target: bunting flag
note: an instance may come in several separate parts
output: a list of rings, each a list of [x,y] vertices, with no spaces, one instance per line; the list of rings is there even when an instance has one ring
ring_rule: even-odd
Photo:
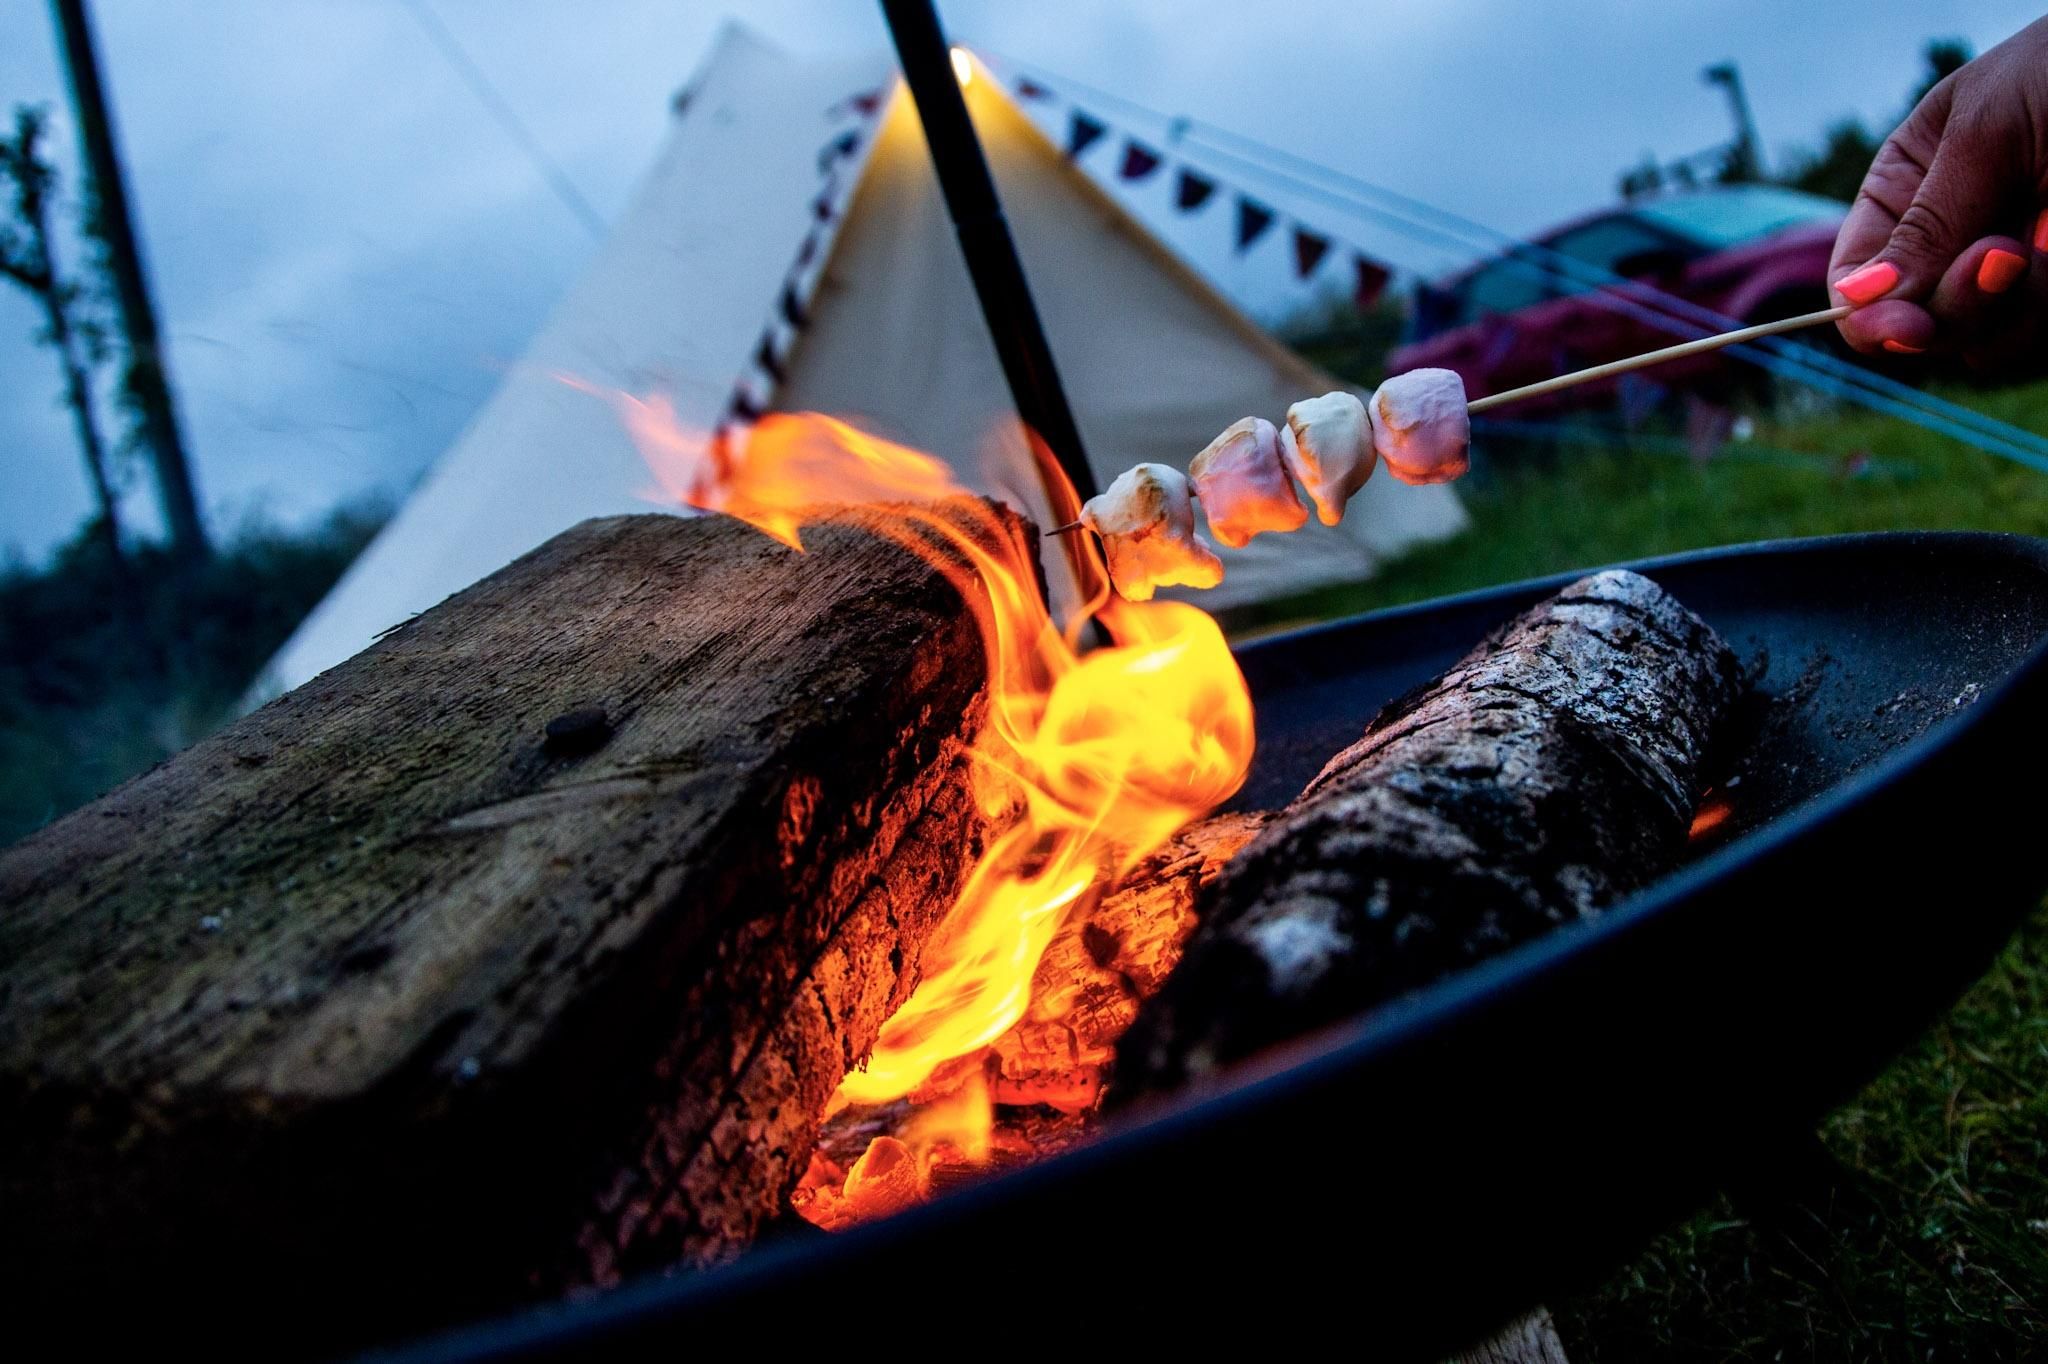
[[[801,331],[808,326],[807,310],[797,291],[794,279],[785,280],[778,302],[778,312],[786,324],[796,331]],[[808,260],[815,248],[804,252],[804,261]]]
[[[1046,87],[1027,77],[1020,77],[1016,83],[1015,88],[1018,95],[1023,98],[1035,100],[1045,100],[1053,97],[1053,92]]]
[[[1387,267],[1355,251],[1353,257],[1356,280],[1354,299],[1356,306],[1362,310],[1369,309],[1378,301],[1390,279],[1390,272]]]
[[[1237,250],[1241,253],[1248,250],[1270,227],[1276,215],[1273,209],[1240,194],[1237,198]]]
[[[1324,258],[1332,243],[1329,237],[1296,225],[1293,230],[1293,245],[1298,278],[1305,280],[1311,276]]]
[[[736,389],[732,396],[728,410],[732,418],[738,421],[751,424],[759,422],[765,413],[744,389]]]
[[[819,234],[816,230],[806,235],[800,246],[795,262],[796,268],[801,269],[809,265],[817,252],[819,244]]]
[[[864,117],[872,117],[881,106],[887,94],[886,87],[853,95],[844,103],[850,110]]]
[[[1158,170],[1162,162],[1161,154],[1134,139],[1127,139],[1120,171],[1121,178],[1127,181],[1137,181],[1145,179]]]
[[[1216,187],[1214,180],[1183,167],[1178,173],[1176,187],[1176,205],[1182,212],[1191,212],[1200,208],[1209,200]]]
[[[819,153],[818,162],[818,169],[821,176],[827,173],[836,161],[852,155],[859,148],[861,137],[859,131],[849,130],[830,141]]]
[[[1106,133],[1106,125],[1076,109],[1071,112],[1066,152],[1069,159],[1077,158],[1091,145]]]
[[[783,367],[781,359],[775,352],[773,332],[771,331],[762,335],[754,356],[754,364],[779,387],[786,382],[786,372]]]

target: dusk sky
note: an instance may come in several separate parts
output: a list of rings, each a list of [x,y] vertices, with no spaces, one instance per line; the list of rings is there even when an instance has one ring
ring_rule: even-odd
[[[259,516],[294,524],[352,497],[401,496],[485,399],[597,244],[430,36],[414,7],[427,5],[600,220],[617,216],[664,134],[670,100],[728,13],[796,52],[826,54],[884,46],[878,7],[858,0],[702,4],[684,0],[182,0],[97,0],[98,33],[202,499],[217,533]],[[1862,0],[1850,3],[1444,0],[1275,6],[1144,0],[1083,4],[950,0],[941,9],[957,40],[1171,113],[1219,124],[1513,233],[1531,232],[1611,200],[1618,171],[1652,151],[1670,158],[1727,139],[1726,105],[1698,71],[1723,58],[1740,62],[1768,152],[1813,142],[1830,121],[1894,116],[1932,37],[1959,36],[1981,51],[2041,14],[2041,0]],[[90,502],[51,356],[31,342],[40,317],[26,294],[0,291],[0,450],[7,452],[0,552],[35,560],[74,532]],[[75,188],[74,135],[46,3],[0,0],[0,101],[52,105],[56,150]],[[1215,264],[1221,283],[1264,317],[1288,308],[1282,269]],[[134,470],[126,503],[137,527],[155,525],[148,478]],[[1454,262],[1433,256],[1396,262],[1428,271]]]

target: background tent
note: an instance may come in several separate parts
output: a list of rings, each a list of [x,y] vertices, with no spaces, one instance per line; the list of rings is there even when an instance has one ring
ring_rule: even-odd
[[[810,62],[779,53],[738,25],[729,25],[676,103],[675,129],[617,228],[501,387],[387,526],[269,664],[255,696],[290,688],[365,647],[374,637],[588,516],[650,510],[648,472],[607,404],[552,377],[670,398],[683,429],[709,432],[769,410],[824,410],[950,460],[968,485],[1010,498],[1046,522],[1034,475],[933,176],[915,111],[886,57]],[[1248,413],[1278,419],[1291,401],[1341,385],[1276,342],[1227,302],[1062,156],[983,69],[966,89],[1094,467],[1103,483],[1144,459],[1181,466],[1225,425]],[[1462,528],[1465,514],[1449,488],[1407,488],[1380,476],[1354,501],[1344,526],[1262,538],[1226,557],[1225,586],[1197,599],[1220,607],[1371,575],[1380,559]]]

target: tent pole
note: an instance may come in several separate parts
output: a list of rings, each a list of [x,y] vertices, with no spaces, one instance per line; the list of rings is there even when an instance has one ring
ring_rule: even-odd
[[[1098,489],[1064,391],[982,148],[972,124],[932,0],[880,0],[904,74],[924,128],[936,172],[975,290],[1020,418],[1040,437],[1080,500],[1094,496]],[[1070,519],[1079,508],[1066,505],[1051,477],[1046,478],[1048,499],[1057,518]]]

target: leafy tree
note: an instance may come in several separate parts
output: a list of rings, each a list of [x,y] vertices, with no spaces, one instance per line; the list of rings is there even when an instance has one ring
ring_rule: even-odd
[[[1783,185],[1847,202],[1852,201],[1886,136],[1936,84],[1972,59],[1968,44],[1956,38],[1931,41],[1924,50],[1925,72],[1900,114],[1881,130],[1873,130],[1858,119],[1848,119],[1830,126],[1819,147],[1790,155],[1787,168],[1777,179]]]
[[[123,562],[117,503],[92,395],[91,375],[108,354],[104,330],[91,314],[87,291],[59,267],[50,210],[58,188],[58,173],[42,154],[41,139],[48,121],[45,109],[22,105],[15,110],[13,132],[0,143],[0,180],[11,193],[13,222],[0,223],[0,274],[31,295],[43,310],[44,320],[36,339],[55,350],[63,377],[63,402],[72,412],[75,431],[99,511],[92,532],[114,564]]]

